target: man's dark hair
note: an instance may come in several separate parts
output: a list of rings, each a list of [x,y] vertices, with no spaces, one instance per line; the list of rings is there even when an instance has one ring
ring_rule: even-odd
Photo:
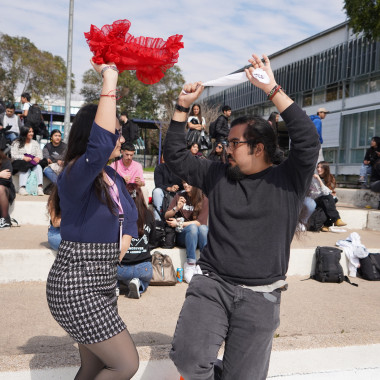
[[[128,119],[128,115],[127,111],[122,111],[124,112],[121,112],[120,116],[126,116]]]
[[[31,98],[30,94],[27,92],[25,92],[21,94],[21,98],[22,97],[26,98],[29,103],[31,99]]]
[[[15,110],[15,105],[12,103],[7,103],[5,106],[6,109],[11,109]]]
[[[121,145],[121,150],[133,151],[133,152],[135,151],[135,147],[132,143],[128,142],[126,142]]]
[[[253,154],[254,149],[258,143],[262,143],[264,145],[265,159],[267,163],[273,163],[275,156],[276,149],[277,145],[277,139],[274,131],[270,124],[260,116],[243,116],[234,120],[231,124],[231,128],[237,125],[245,124],[246,128],[243,135],[244,140],[248,141],[247,145],[250,147],[250,154]]]
[[[59,129],[55,129],[53,130],[52,130],[50,134],[50,138],[52,138],[55,133],[60,133],[58,134],[62,135],[61,131]]]
[[[379,149],[380,146],[380,137],[376,136],[374,136],[371,140],[375,141],[376,144]]]
[[[227,105],[224,105],[222,108],[222,112],[228,111],[231,110],[231,107]]]

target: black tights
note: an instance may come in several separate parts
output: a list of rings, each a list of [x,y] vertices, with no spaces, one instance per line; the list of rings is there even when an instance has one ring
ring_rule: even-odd
[[[74,380],[124,380],[131,379],[137,371],[139,366],[139,359],[137,351],[133,341],[127,329],[107,340],[97,343],[84,345],[79,343],[79,349],[81,360],[81,366]]]
[[[0,185],[0,217],[5,218],[9,217],[9,202],[8,198],[9,192],[8,188],[3,185]]]

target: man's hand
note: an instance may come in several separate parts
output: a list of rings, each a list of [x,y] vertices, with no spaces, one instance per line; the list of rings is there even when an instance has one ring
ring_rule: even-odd
[[[128,184],[130,182],[131,178],[131,176],[127,176],[129,175],[123,177],[126,183]]]
[[[142,181],[140,177],[135,177],[135,182],[138,186],[142,187],[140,186],[145,186],[145,182]]]
[[[63,166],[64,162],[63,160],[57,160],[57,162],[59,166]]]
[[[178,104],[186,108],[188,108],[196,101],[203,91],[204,87],[203,88],[202,82],[195,82],[193,83],[185,84],[178,98]]]
[[[172,185],[171,187],[167,187],[166,190],[169,192],[177,192],[179,188],[179,186],[177,185]]]
[[[249,69],[245,69],[246,75],[249,81],[255,86],[261,89],[266,93],[268,93],[276,86],[276,82],[270,64],[269,58],[263,54],[264,62],[265,60],[265,66],[257,54],[252,54],[252,58],[248,60],[252,65]],[[269,77],[269,84],[262,83],[252,75],[253,71],[258,68],[262,69]]]

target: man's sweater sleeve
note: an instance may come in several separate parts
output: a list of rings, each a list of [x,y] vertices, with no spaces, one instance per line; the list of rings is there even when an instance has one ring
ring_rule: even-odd
[[[178,122],[172,120],[167,133],[164,144],[164,156],[165,162],[171,171],[179,177],[191,185],[200,188],[205,192],[204,186],[206,181],[208,170],[212,162],[208,160],[200,159],[192,155],[186,147],[185,134],[185,130],[186,122]]]
[[[295,190],[300,197],[304,197],[310,185],[311,179],[314,173],[316,166],[320,147],[319,138],[315,126],[305,112],[301,110],[297,104],[293,102],[281,115],[286,124],[291,142],[290,152],[287,160],[282,164],[287,172],[287,175],[293,184]]]

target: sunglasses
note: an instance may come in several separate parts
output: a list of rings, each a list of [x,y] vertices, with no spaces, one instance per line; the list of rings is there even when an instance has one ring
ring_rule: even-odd
[[[221,145],[217,145],[217,148],[222,149],[223,147]]]

